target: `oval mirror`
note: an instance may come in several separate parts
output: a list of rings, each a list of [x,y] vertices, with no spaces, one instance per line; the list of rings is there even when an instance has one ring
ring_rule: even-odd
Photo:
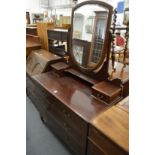
[[[72,26],[71,33],[72,31],[71,42],[71,51],[72,55],[71,56],[73,60],[74,64],[75,64],[82,69],[86,70],[88,71],[97,69],[97,68],[103,64],[106,56],[106,44],[105,42],[108,36],[108,33],[111,21],[111,17],[112,7],[109,5],[103,2],[95,1],[88,1],[80,4],[75,7],[72,12]]]

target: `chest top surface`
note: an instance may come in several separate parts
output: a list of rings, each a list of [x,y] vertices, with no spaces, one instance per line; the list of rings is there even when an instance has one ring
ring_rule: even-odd
[[[95,117],[101,112],[108,108],[108,106],[98,101],[90,95],[92,94],[91,89],[91,88],[83,82],[79,80],[77,80],[71,77],[67,76],[62,77],[58,77],[51,71],[45,73],[33,76],[33,79],[38,83],[45,89],[54,96],[61,102],[69,108],[86,121],[89,122],[90,122],[91,119]]]

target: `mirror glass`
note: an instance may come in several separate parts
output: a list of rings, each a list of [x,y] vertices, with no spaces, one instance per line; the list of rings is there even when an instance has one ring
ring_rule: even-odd
[[[72,44],[72,50],[75,60],[81,67],[86,68],[93,68],[98,64],[105,54],[103,50],[106,32],[107,25],[108,19],[108,9],[105,8],[97,4],[86,4],[74,10],[73,19],[73,25]]]

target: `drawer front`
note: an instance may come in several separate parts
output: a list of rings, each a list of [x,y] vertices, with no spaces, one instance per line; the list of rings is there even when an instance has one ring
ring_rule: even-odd
[[[49,105],[48,111],[58,122],[65,131],[72,135],[72,136],[79,145],[83,145],[82,146],[86,144],[87,134],[87,123],[86,123],[81,119],[77,116],[70,110],[61,103],[55,98],[51,96],[49,98],[48,94],[46,94],[46,98],[50,104]]]
[[[51,117],[51,114],[50,116],[48,112],[48,115],[45,116],[49,116],[45,119],[47,120],[47,124],[57,136],[67,147],[68,148],[74,153],[72,154],[79,155],[85,155],[85,151],[86,151],[84,147],[79,146],[79,144],[75,142],[73,138],[62,128],[56,120]]]
[[[93,143],[92,141],[88,140],[87,154],[88,155],[108,155],[106,154]]]
[[[124,150],[119,147],[109,139],[102,134],[96,129],[92,126],[90,126],[89,131],[89,138],[100,148],[104,151],[106,155],[128,155],[128,153],[124,151]]]
[[[32,101],[35,106],[38,110],[42,116],[45,116],[46,112],[46,105],[43,99],[39,96],[35,90],[30,87],[27,87],[27,94]]]
[[[61,33],[54,31],[52,31],[48,30],[48,39],[55,40],[61,40]]]
[[[79,128],[77,128],[75,129],[73,124],[66,118],[65,117],[62,111],[59,111],[61,110],[57,108],[56,105],[52,105],[50,109],[48,109],[50,114],[51,115],[56,119],[59,124],[67,133],[71,135],[74,140],[77,143],[82,146],[85,146],[86,144],[87,134],[85,130],[79,130]]]
[[[60,138],[64,136],[63,140],[66,145],[76,154],[84,155],[86,150],[87,132],[87,123],[78,116],[67,107],[64,105],[58,100],[48,92],[40,85],[37,82],[33,81],[33,87],[30,92],[31,96],[35,96],[36,97],[32,100],[36,106],[39,111],[40,111],[41,115],[45,117],[45,119],[50,126],[54,125],[53,126],[54,130],[59,133],[57,133]],[[64,133],[62,132],[66,132],[65,133],[64,135],[60,135]],[[55,126],[59,126],[58,128]],[[55,125],[55,121],[56,123],[56,125]]]
[[[41,86],[37,83],[34,80],[33,85],[34,83],[34,87],[33,91],[36,92],[37,97],[38,95],[39,102],[35,103],[44,106],[44,108],[49,114],[52,118],[56,120],[59,125],[69,134],[70,134],[73,138],[79,145],[84,146],[86,147],[87,131],[88,126],[87,123],[78,116],[54,97]]]
[[[35,86],[33,81],[32,80],[32,79],[27,76],[27,85],[26,83],[27,87],[26,85],[27,89],[26,87],[27,91],[27,94],[30,98],[36,107],[43,116],[45,115],[47,106],[46,102],[42,96],[41,96],[37,90],[36,86]]]

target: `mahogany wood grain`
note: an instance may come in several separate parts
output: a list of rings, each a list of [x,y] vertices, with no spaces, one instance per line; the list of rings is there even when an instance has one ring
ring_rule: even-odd
[[[88,144],[87,151],[87,155],[108,155],[106,154],[105,154],[103,150],[96,145],[96,143],[95,143],[90,139],[88,139]]]
[[[106,102],[108,104],[112,103],[119,98],[121,98],[121,87],[113,84],[107,81],[104,81],[100,82],[96,84],[92,87],[93,91],[93,94],[94,96],[102,101]]]
[[[116,105],[104,112],[99,114],[96,118],[93,119],[91,124],[102,134],[107,137],[116,145],[117,145],[121,148],[127,152],[129,152],[129,115],[128,110],[123,110],[125,109],[120,108],[120,105]],[[122,101],[121,102],[121,106],[123,106],[123,104],[122,102],[124,102],[124,106],[125,108],[128,103],[126,103],[126,98],[125,101]],[[90,132],[90,136],[91,138],[91,134]]]
[[[68,76],[69,77],[66,76],[58,78],[57,76],[50,71],[50,72],[45,73],[38,75],[33,76],[33,79],[38,83],[47,91],[54,96],[61,102],[79,116],[84,120],[87,122],[91,122],[89,121],[96,116],[101,112],[108,108],[108,106],[98,101],[91,96],[92,92],[91,93],[91,88],[84,82],[80,81]]]
[[[74,75],[79,78],[93,85],[99,82],[99,81],[92,78],[87,75],[84,74],[79,71],[72,68],[68,68],[70,69],[66,69],[65,72],[67,72],[73,75]]]
[[[27,59],[26,70],[26,71],[29,75],[33,75],[41,73],[46,71],[49,70],[50,66],[50,64],[57,62],[61,60],[62,60],[62,58],[47,51],[42,49],[38,49],[40,50],[36,50],[31,53]]]
[[[57,62],[59,63],[55,63],[51,65],[50,65],[54,72],[59,76],[64,76],[65,74],[64,70],[65,72],[65,69],[67,69],[71,67],[67,64],[63,62]]]

